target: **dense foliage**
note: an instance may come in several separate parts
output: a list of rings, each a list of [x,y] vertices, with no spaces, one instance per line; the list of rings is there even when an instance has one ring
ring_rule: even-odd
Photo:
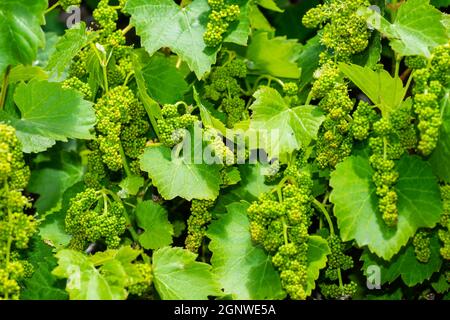
[[[449,17],[442,9],[449,4],[447,0],[327,0],[323,1],[251,0],[58,0],[1,0],[0,9],[0,299],[308,299],[450,299],[450,64]]]

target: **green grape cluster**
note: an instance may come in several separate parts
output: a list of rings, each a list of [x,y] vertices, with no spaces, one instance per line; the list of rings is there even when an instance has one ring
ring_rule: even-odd
[[[328,49],[320,55],[320,67],[314,74],[315,79],[309,96],[313,99],[321,99],[319,105],[326,113],[326,118],[319,132],[316,148],[316,157],[318,165],[322,168],[328,167],[332,168],[351,153],[353,142],[351,128],[351,119],[350,114],[353,109],[353,102],[348,95],[348,87],[340,73],[338,66],[338,62],[348,62],[352,55],[362,52],[367,47],[370,34],[365,19],[358,14],[358,8],[367,7],[371,4],[366,0],[353,0],[349,1],[339,0],[331,0],[308,11],[303,18],[303,23],[306,27],[313,28],[319,27],[323,30],[320,34],[320,41]]]
[[[117,25],[118,15],[117,8],[109,5],[109,0],[100,0],[96,8],[93,12],[93,17],[98,24],[101,28],[103,32],[107,34],[112,33],[116,30]]]
[[[187,249],[193,252],[197,252],[202,243],[204,237],[206,232],[206,228],[212,219],[212,215],[210,211],[214,204],[215,200],[201,200],[196,199],[192,200],[190,212],[191,212],[190,216],[187,222],[187,226],[188,234],[185,241],[185,245]]]
[[[139,272],[141,276],[141,281],[135,283],[128,287],[128,292],[131,294],[138,296],[143,296],[148,293],[151,289],[152,281],[153,281],[152,268],[150,264],[148,263],[138,263],[134,265],[137,267]]]
[[[73,89],[77,91],[83,95],[84,99],[90,99],[92,96],[92,92],[90,86],[86,83],[80,80],[80,79],[76,77],[72,77],[67,79],[62,82],[62,87],[65,88],[69,89]]]
[[[328,299],[346,299],[350,298],[356,294],[358,287],[357,283],[351,280],[348,284],[344,284],[340,286],[336,284],[321,284],[319,285],[323,296]]]
[[[302,21],[305,26],[309,28],[314,28],[318,27],[322,28],[322,32],[320,36],[321,43],[329,49],[338,60],[349,60],[350,56],[362,52],[367,47],[370,34],[365,18],[357,13],[361,7],[370,7],[370,2],[366,0],[332,0],[311,9],[303,16]]]
[[[427,263],[429,261],[431,253],[430,244],[430,238],[428,233],[424,231],[418,231],[415,235],[413,239],[413,244],[415,252],[416,258],[419,262],[423,263]]]
[[[234,152],[224,143],[223,138],[216,129],[212,128],[206,128],[203,132],[203,139],[208,145],[210,149],[212,156],[214,156],[214,163],[223,164],[227,166],[233,165],[236,162]]]
[[[338,235],[330,235],[328,239],[328,243],[331,251],[331,253],[328,257],[328,265],[326,270],[325,275],[328,279],[333,281],[338,280],[338,274],[341,270],[344,271],[353,268],[354,263],[351,256],[345,254],[342,242]]]
[[[374,107],[363,101],[360,101],[356,109],[352,114],[353,120],[351,124],[351,132],[354,138],[361,141],[367,139],[375,121],[378,119],[377,114]]]
[[[89,55],[89,50],[87,49],[83,49],[75,56],[69,68],[68,76],[71,78],[74,77],[80,79],[85,80],[87,75],[87,63]]]
[[[87,156],[87,168],[84,177],[84,181],[87,187],[97,189],[101,189],[104,183],[107,176],[107,171],[103,162],[102,155],[101,151],[99,150],[99,146],[97,141],[91,141],[88,145],[90,150]]]
[[[6,124],[0,123],[0,299],[18,299],[20,292],[19,282],[27,276],[27,265],[22,261],[16,258],[19,251],[27,248],[30,240],[37,230],[37,222],[34,217],[26,214],[23,210],[31,208],[31,204],[26,196],[23,195],[23,189],[27,186],[30,175],[29,169],[26,165],[23,157],[21,144],[16,136],[16,132],[14,128]]]
[[[353,103],[348,94],[348,87],[341,77],[338,69],[334,62],[328,62],[321,67],[315,74],[317,78],[313,85],[311,92],[312,97],[316,99],[321,99],[319,103],[319,107],[326,112],[326,117],[320,129],[316,147],[317,156],[316,157],[318,163],[321,168],[331,167],[332,168],[351,153],[353,142],[350,132],[350,119],[349,115],[353,108]]]
[[[232,127],[244,117],[248,117],[245,100],[241,98],[242,93],[242,89],[238,80],[245,78],[247,74],[247,66],[244,60],[233,58],[224,63],[223,65],[215,67],[208,78],[208,83],[205,87],[205,97],[210,100],[220,102],[220,106],[219,108],[227,114],[227,123],[228,127]]]
[[[445,260],[450,260],[450,185],[442,185],[441,188],[441,196],[443,204],[443,210],[441,215],[440,224],[443,228],[438,231],[438,235],[442,243],[440,250],[441,255]]]
[[[426,68],[428,62],[426,58],[421,56],[407,56],[405,59],[405,65],[409,68],[413,70]]]
[[[120,236],[126,231],[127,223],[125,209],[121,203],[115,197],[111,197],[106,191],[88,188],[82,192],[78,193],[75,197],[70,200],[70,204],[66,215],[65,224],[67,232],[72,235],[70,246],[75,249],[82,250],[86,248],[88,244],[98,241],[103,240],[109,248],[117,248],[120,244]]]
[[[157,126],[159,130],[159,136],[162,143],[168,147],[172,147],[182,141],[186,133],[186,129],[193,125],[198,119],[197,117],[188,113],[183,113],[177,105],[167,104],[162,107],[161,111],[162,119],[157,120]]]
[[[307,258],[309,234],[308,229],[311,223],[311,218],[313,210],[311,206],[311,192],[313,184],[309,172],[303,171],[297,167],[288,171],[287,179],[291,181],[277,187],[278,196],[271,192],[262,194],[259,199],[251,204],[247,211],[250,221],[250,229],[252,240],[263,247],[272,257],[273,264],[279,271],[283,287],[292,299],[306,299],[307,273],[308,262]]]
[[[240,14],[240,10],[239,6],[234,4],[230,5],[226,4],[226,0],[208,0],[208,3],[212,10],[211,11],[208,17],[208,21],[205,32],[203,36],[204,41],[207,46],[214,47],[218,46],[222,43],[224,34],[226,33],[231,23],[237,20]]]
[[[416,144],[416,133],[413,126],[411,126],[411,112],[408,106],[404,106],[397,109],[390,114],[389,117],[383,117],[373,123],[373,134],[369,139],[369,143],[371,154],[369,160],[374,172],[372,179],[376,187],[376,193],[379,198],[378,208],[386,225],[392,227],[396,226],[398,219],[398,210],[397,205],[398,197],[395,188],[399,175],[396,169],[396,161],[408,150],[413,148]]]
[[[440,103],[450,85],[450,44],[436,47],[433,52],[431,57],[426,66],[415,71],[414,76],[415,84],[414,91],[414,110],[418,118],[418,128],[420,132],[420,138],[418,146],[418,150],[425,156],[430,155],[435,148],[439,138],[440,128],[442,124]]]
[[[59,3],[61,7],[65,10],[72,6],[80,6],[82,1],[83,0],[59,0]]]
[[[100,98],[95,105],[97,120],[96,128],[98,147],[102,155],[102,162],[112,171],[119,171],[126,163],[126,156],[136,159],[140,155],[144,148],[146,143],[146,134],[149,129],[149,125],[145,119],[146,113],[142,105],[136,98],[131,90],[125,86],[119,86],[112,89]]]

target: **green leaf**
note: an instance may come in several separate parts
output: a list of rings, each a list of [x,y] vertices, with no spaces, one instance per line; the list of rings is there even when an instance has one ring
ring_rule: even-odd
[[[71,64],[72,60],[80,51],[84,47],[95,37],[95,33],[88,34],[85,23],[82,22],[71,28],[66,30],[65,34],[61,37],[59,39],[55,46],[55,50],[50,57],[47,67],[47,70],[54,72],[59,75],[65,71],[67,67]]]
[[[272,34],[273,34],[275,30],[261,11],[256,5],[252,5],[254,6],[250,6],[249,16],[251,28],[256,30],[269,32],[267,33]]]
[[[257,4],[266,9],[271,10],[277,12],[282,12],[285,10],[280,9],[277,4],[274,0],[256,0]]]
[[[300,76],[300,70],[296,62],[301,47],[296,40],[290,40],[285,37],[281,37],[269,38],[269,33],[265,32],[260,32],[253,36],[247,50],[247,57],[250,61],[250,69],[263,73],[267,73],[276,77],[298,79]]]
[[[307,42],[299,56],[298,60],[298,64],[301,69],[301,75],[300,79],[299,88],[303,89],[304,88],[313,81],[313,77],[314,73],[319,67],[319,58],[320,54],[324,51],[324,46],[320,42],[320,36],[315,36]]]
[[[160,55],[154,55],[141,71],[146,83],[150,97],[162,104],[172,104],[181,100],[188,89],[188,85],[184,79],[183,75],[180,72],[175,66],[170,59]]]
[[[381,33],[375,32],[372,36],[370,40],[369,45],[364,51],[352,57],[352,62],[358,65],[367,67],[372,69],[376,67],[381,58],[382,47],[381,40]]]
[[[427,57],[431,55],[430,51],[437,46],[446,44],[448,40],[446,29],[441,22],[442,16],[441,12],[429,4],[429,0],[410,0],[403,3],[397,12],[395,20],[393,24],[391,24],[377,12],[368,9],[363,13],[368,16],[368,23],[385,35],[390,39],[390,44],[394,51],[404,56],[415,55],[421,55]]]
[[[367,67],[363,67],[353,64],[341,64],[339,66],[340,70],[360,89],[366,94],[369,98],[382,112],[383,116],[387,116],[390,112],[396,108],[402,103],[405,93],[406,88],[403,88],[402,80],[397,75],[394,79],[385,69],[379,69],[375,71]]]
[[[28,261],[34,266],[34,271],[32,276],[24,281],[24,289],[22,289],[20,298],[24,300],[64,300],[68,299],[68,296],[64,289],[64,286],[60,285],[60,280],[55,277],[51,272],[57,266],[57,261],[53,254],[52,249],[37,238],[32,241],[32,245],[28,250]]]
[[[213,272],[217,277],[221,286],[226,294],[231,294],[234,299],[282,299],[286,295],[282,288],[279,276],[272,265],[271,258],[263,249],[253,244],[249,231],[250,226],[247,213],[248,204],[242,203],[233,203],[227,206],[228,213],[221,216],[217,221],[213,221],[207,230],[207,235],[211,240],[209,248],[212,252],[211,263],[213,267]]]
[[[65,216],[70,204],[70,199],[76,196],[76,194],[85,190],[85,186],[83,182],[79,182],[74,185],[66,190],[63,195],[61,203],[61,208],[59,212],[48,215],[45,216],[45,221],[40,224],[39,229],[39,234],[44,241],[46,243],[58,249],[63,248],[68,245],[71,239],[70,235],[66,233],[65,228]]]
[[[440,247],[439,240],[435,233],[430,240],[430,248],[431,252],[430,259],[427,263],[422,263],[417,260],[414,251],[414,247],[411,243],[404,248],[388,262],[382,260],[366,250],[362,255],[360,260],[365,261],[362,270],[365,272],[369,266],[373,265],[380,266],[381,284],[390,283],[394,281],[400,276],[405,284],[411,287],[421,283],[426,280],[430,279],[431,276],[441,268],[442,263],[442,259],[439,251]]]
[[[45,0],[1,0],[0,5],[0,77],[4,72],[8,65],[13,65],[21,64],[28,65],[32,63],[36,57],[38,48],[44,46],[45,40],[44,33],[40,26],[45,24],[44,13],[49,3]]]
[[[368,300],[402,300],[403,294],[401,288],[398,288],[398,289],[391,293],[389,293],[378,295],[367,295],[366,298]]]
[[[14,97],[15,102],[19,109],[21,114],[19,119],[0,110],[0,120],[5,120],[10,122],[16,128],[18,137],[22,143],[24,152],[42,152],[55,143],[55,140],[62,141],[66,141],[70,138],[83,139],[90,139],[93,137],[90,131],[95,124],[96,119],[94,110],[91,102],[83,100],[81,93],[71,89],[63,89],[59,83],[54,83],[43,81],[32,81],[26,84],[22,82],[17,88]]]
[[[108,250],[104,252],[100,252],[91,257],[75,250],[63,249],[56,254],[58,261],[58,266],[51,272],[56,276],[63,278],[67,278],[66,290],[69,294],[71,300],[123,300],[127,298],[127,292],[125,287],[137,283],[140,279],[140,273],[136,266],[132,263],[141,252],[126,246],[116,250]]]
[[[271,158],[284,154],[288,154],[295,150],[307,145],[316,138],[320,126],[324,119],[322,112],[317,107],[311,106],[302,106],[290,108],[278,91],[269,87],[261,87],[254,95],[256,101],[249,107],[253,112],[250,125],[250,129],[262,134],[263,145]]]
[[[449,98],[450,92],[448,89],[446,93],[441,102],[441,114],[442,124],[440,130],[440,135],[437,144],[436,148],[430,157],[429,160],[433,168],[434,173],[441,179],[450,184],[450,105]]]
[[[143,201],[138,204],[135,212],[137,224],[140,228],[144,229],[143,233],[139,235],[139,241],[143,248],[155,250],[171,244],[174,232],[172,224],[168,221],[168,213],[166,209],[160,205],[152,201]]]
[[[312,290],[315,289],[315,282],[318,278],[321,270],[326,266],[327,259],[327,255],[331,252],[329,247],[327,241],[321,237],[313,235],[314,236],[309,236],[308,245],[308,252],[307,257],[308,261],[307,276],[307,285],[306,292],[307,296],[311,295]]]
[[[367,157],[357,156],[351,156],[337,166],[335,171],[331,173],[330,185],[333,189],[330,196],[330,200],[334,205],[334,213],[337,219],[341,237],[343,241],[355,240],[359,246],[368,246],[369,250],[385,260],[391,259],[408,241],[420,227],[433,228],[439,220],[442,209],[439,186],[437,180],[433,174],[429,165],[416,156],[405,156],[396,164],[400,176],[395,187],[398,197],[398,210],[399,214],[397,227],[393,228],[386,226],[378,210],[378,198],[375,192],[375,187],[372,181],[373,170],[370,165]]]
[[[441,274],[439,277],[438,281],[434,282],[431,284],[433,288],[437,293],[442,294],[446,292],[450,289],[450,284],[447,280],[447,277],[444,275],[446,274]]]
[[[17,65],[16,67],[12,68],[9,77],[9,82],[11,83],[15,83],[19,82],[24,81],[26,82],[34,79],[37,80],[45,80],[49,79],[47,74],[41,67],[33,66]]]
[[[436,7],[446,7],[450,6],[450,0],[431,0],[431,4]]]
[[[211,127],[216,129],[224,136],[228,135],[227,134],[227,129],[224,123],[212,115],[208,110],[203,104],[199,96],[197,91],[194,86],[193,91],[193,96],[196,103],[199,108],[200,112],[200,116],[203,124],[206,127]]]
[[[150,147],[146,148],[141,159],[141,170],[147,172],[160,193],[166,200],[170,200],[178,196],[188,200],[197,199],[215,199],[219,193],[220,178],[218,165],[209,165],[202,162],[198,164],[194,163],[196,159],[189,159],[184,156],[172,158],[171,149],[164,146],[159,146],[155,147]]]
[[[197,255],[185,249],[174,247],[164,247],[154,252],[153,257],[153,269],[154,281],[157,292],[163,300],[206,300],[210,296],[217,296],[222,295],[217,281],[212,274],[210,265],[195,261]]]
[[[42,214],[54,208],[59,204],[64,192],[70,187],[79,181],[80,181],[83,175],[83,169],[80,163],[72,163],[66,162],[62,169],[46,168],[32,171],[30,180],[27,189],[29,191],[40,195],[38,199],[34,204],[34,206],[38,211],[38,213]]]
[[[131,16],[131,22],[136,28],[137,33],[141,38],[142,45],[146,48],[147,52],[151,55],[163,47],[168,47],[189,65],[190,69],[194,71],[198,78],[201,78],[206,72],[210,71],[211,65],[216,62],[217,49],[207,48],[203,40],[203,33],[205,32],[207,20],[206,18],[210,9],[206,0],[195,0],[189,5],[183,8],[179,6],[172,0],[129,0],[124,8]]]
[[[116,285],[110,285],[105,277],[96,269],[94,265],[85,254],[77,251],[67,249],[63,249],[56,254],[58,261],[58,266],[51,272],[56,276],[63,278],[67,278],[67,283],[66,290],[69,294],[71,300],[121,300],[126,298],[126,292],[123,287]]]
[[[122,189],[120,192],[121,196],[127,197],[130,195],[135,195],[139,192],[140,188],[144,186],[144,180],[145,179],[140,176],[134,175],[130,175],[125,178],[121,181],[119,185]]]
[[[234,43],[242,46],[246,46],[248,41],[249,36],[251,31],[250,26],[250,20],[249,16],[250,12],[251,2],[247,0],[232,0],[228,3],[233,4],[237,4],[240,8],[240,14],[237,20],[233,23],[232,23],[224,37],[223,43]]]

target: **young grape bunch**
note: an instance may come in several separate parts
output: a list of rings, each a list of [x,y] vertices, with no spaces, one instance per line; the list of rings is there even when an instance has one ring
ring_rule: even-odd
[[[37,231],[38,224],[34,216],[29,215],[24,211],[31,208],[31,202],[22,192],[27,185],[30,177],[30,171],[28,166],[26,166],[22,152],[22,146],[16,135],[16,130],[12,127],[6,124],[0,123],[0,299],[19,299],[20,293],[20,283],[26,277],[30,275],[29,264],[20,259],[20,252],[27,248],[31,238]]]
[[[252,240],[263,247],[272,257],[273,264],[279,270],[282,285],[291,298],[297,300],[303,300],[307,298],[308,238],[309,240],[308,229],[311,223],[311,217],[313,210],[311,206],[311,199],[312,181],[309,172],[300,170],[296,166],[287,170],[290,183],[286,183],[278,187],[278,195],[271,192],[262,194],[257,201],[253,202],[248,209],[248,214],[250,222],[250,229]]]
[[[121,240],[120,236],[124,233],[127,227],[126,210],[121,202],[115,196],[111,196],[111,193],[104,190],[98,191],[88,187],[86,190],[78,194],[70,200],[70,204],[66,214],[65,223],[67,232],[73,236],[69,247],[79,250],[84,250],[91,243],[99,241],[104,241],[108,248],[115,248],[119,247]]]

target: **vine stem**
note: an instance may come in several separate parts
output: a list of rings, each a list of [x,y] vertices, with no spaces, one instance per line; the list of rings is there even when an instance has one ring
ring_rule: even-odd
[[[125,153],[121,142],[119,140],[119,147],[120,153],[124,167],[127,178],[128,177],[132,176],[131,170],[130,170]]]
[[[123,29],[122,30],[122,35],[126,35],[130,30],[134,28],[134,26],[130,24],[128,26]]]
[[[316,199],[314,197],[313,203],[323,214],[325,217],[329,226],[331,235],[335,235],[334,227],[329,214],[327,210],[323,204]]]
[[[6,99],[6,97],[8,89],[9,81],[9,77],[11,69],[11,66],[9,65],[6,70],[3,78],[1,90],[0,103],[0,109],[3,109]]]
[[[57,1],[54,5],[48,8],[44,13],[45,14],[47,14],[58,7],[60,5],[60,1]]]
[[[335,235],[335,233],[334,228],[332,223],[331,218],[327,210],[324,205],[316,199],[314,197],[313,204],[322,212],[326,219],[330,229],[330,233],[331,235]],[[341,269],[339,268],[337,268],[338,278],[339,284],[339,286],[342,290],[343,286],[343,282],[342,278]]]

